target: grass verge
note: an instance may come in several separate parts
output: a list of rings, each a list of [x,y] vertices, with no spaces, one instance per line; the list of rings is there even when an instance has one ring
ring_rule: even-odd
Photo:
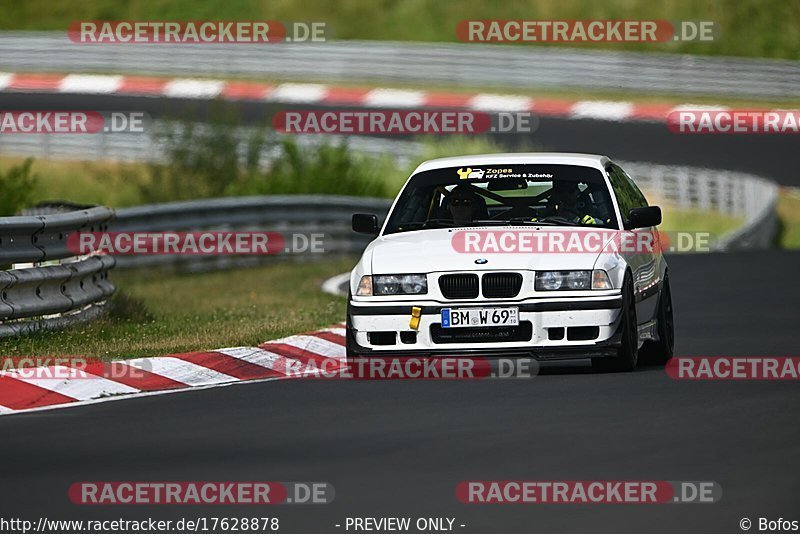
[[[320,285],[326,278],[353,268],[355,257],[299,263],[286,261],[256,268],[214,273],[152,275],[146,272],[114,272],[112,278],[119,288],[108,316],[96,322],[57,332],[46,332],[18,339],[0,340],[0,354],[7,356],[80,356],[114,360],[240,346],[255,346],[269,340],[327,326],[344,320],[345,300],[320,291]]]
[[[777,207],[778,215],[781,221],[782,227],[779,244],[783,249],[800,249],[800,188],[792,188],[786,187],[781,190]]]
[[[712,241],[718,238],[724,234],[741,226],[743,222],[742,218],[711,212],[707,212],[696,210],[679,209],[668,205],[661,205],[662,209],[663,223],[658,227],[661,232],[709,232]]]
[[[30,196],[30,205],[46,200],[66,200],[81,204],[100,204],[112,207],[122,207],[140,204],[140,196],[136,183],[122,178],[122,169],[140,173],[143,177],[147,168],[142,164],[127,164],[99,161],[77,161],[36,159],[32,167],[38,177]],[[25,157],[3,156],[0,159],[0,175],[12,167],[24,164]]]

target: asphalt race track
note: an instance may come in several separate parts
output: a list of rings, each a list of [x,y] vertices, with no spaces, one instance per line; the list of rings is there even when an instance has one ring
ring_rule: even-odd
[[[347,516],[456,517],[456,531],[488,533],[627,532],[740,532],[740,518],[799,519],[800,471],[800,389],[796,382],[686,382],[669,379],[661,368],[645,367],[632,374],[593,374],[586,366],[548,367],[542,375],[530,380],[436,382],[432,381],[285,381],[243,385],[121,401],[53,411],[0,417],[0,507],[3,517],[66,519],[125,519],[278,515],[283,532],[317,534],[340,531]],[[677,356],[797,356],[800,318],[800,252],[772,252],[672,256],[669,260],[676,315]],[[599,152],[625,159],[755,171],[789,185],[798,185],[796,140],[790,136],[712,136],[692,138],[670,134],[664,125],[546,119],[533,139],[551,149]],[[76,481],[217,480],[328,481],[336,488],[336,501],[331,505],[260,507],[79,507],[68,502],[67,487]],[[461,505],[455,498],[455,486],[459,481],[485,479],[572,480],[716,480],[724,494],[718,504],[668,505]],[[90,96],[49,95],[45,98],[4,94],[0,98],[4,108],[67,109],[146,109],[145,101],[164,106],[156,100]],[[244,105],[257,120],[265,105]]]

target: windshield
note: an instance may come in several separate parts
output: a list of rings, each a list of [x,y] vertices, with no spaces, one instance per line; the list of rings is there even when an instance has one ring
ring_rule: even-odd
[[[589,167],[573,165],[547,165],[537,164],[519,165],[502,164],[477,167],[454,167],[421,172],[413,176],[403,191],[390,216],[384,234],[421,229],[486,225],[517,225],[592,226],[617,229],[617,223],[607,186],[600,170]]]

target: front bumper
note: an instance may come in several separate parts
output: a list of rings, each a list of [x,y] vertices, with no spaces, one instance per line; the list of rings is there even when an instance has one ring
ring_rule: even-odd
[[[401,303],[371,303],[350,301],[348,305],[347,324],[348,356],[448,356],[527,357],[539,360],[557,360],[614,357],[620,344],[620,322],[622,301],[620,296],[605,297],[555,300],[533,299],[523,301],[467,302],[444,304],[439,302]],[[515,306],[519,308],[520,328],[507,328],[441,329],[441,312],[442,308],[498,307]],[[413,305],[422,308],[418,329],[410,328]],[[390,333],[395,333],[394,343],[386,344],[392,337]],[[384,337],[376,344],[378,336]]]

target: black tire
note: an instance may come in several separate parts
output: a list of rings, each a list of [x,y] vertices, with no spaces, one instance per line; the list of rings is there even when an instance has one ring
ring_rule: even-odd
[[[645,343],[640,351],[642,360],[654,365],[664,365],[673,357],[674,351],[674,324],[670,285],[668,276],[665,277],[659,297],[657,313],[657,330],[659,339],[656,341],[649,341]]]
[[[605,372],[631,372],[636,368],[638,361],[638,330],[632,280],[630,273],[626,273],[622,291],[622,299],[621,344],[616,357],[596,358],[592,360],[592,364],[595,369]]]

